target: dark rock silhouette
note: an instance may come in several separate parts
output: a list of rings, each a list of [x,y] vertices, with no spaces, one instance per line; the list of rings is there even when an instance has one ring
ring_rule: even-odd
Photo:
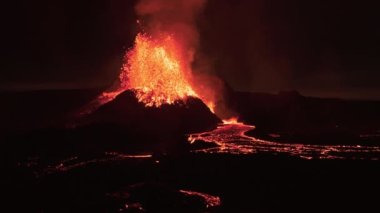
[[[216,115],[212,113],[204,103],[198,98],[189,97],[184,100],[171,105],[165,104],[159,107],[147,107],[138,101],[133,91],[129,90],[120,94],[112,101],[102,106],[92,114],[87,117],[85,122],[96,123],[113,123],[128,128],[135,129],[138,131],[148,131],[156,134],[160,134],[164,133],[169,134],[177,133],[184,134],[203,131],[215,128],[221,121]]]
[[[198,98],[188,97],[185,101],[180,101],[174,104],[165,104],[159,107],[147,107],[138,101],[133,91],[128,90],[120,94],[112,101],[102,106],[94,112],[81,120],[79,126],[76,127],[74,131],[82,135],[87,135],[99,141],[100,138],[104,141],[117,140],[110,143],[119,143],[124,144],[124,150],[153,150],[158,152],[162,152],[186,150],[188,145],[186,135],[190,133],[205,131],[215,128],[221,120],[209,110],[207,106]]]
[[[81,118],[77,122],[75,126],[67,128],[63,126],[43,128],[16,135],[11,135],[4,139],[14,152],[11,157],[25,154],[30,155],[47,156],[51,159],[52,153],[59,159],[59,156],[82,155],[97,155],[115,151],[127,153],[165,153],[170,152],[180,154],[189,150],[189,144],[187,141],[187,134],[196,132],[200,132],[210,130],[216,127],[221,120],[209,110],[207,106],[199,99],[190,97],[185,100],[171,105],[163,105],[159,108],[155,107],[145,107],[143,103],[138,102],[133,91],[125,91],[112,101],[102,106],[91,114]],[[28,153],[18,153],[17,147],[24,147]],[[28,141],[34,141],[29,144]]]

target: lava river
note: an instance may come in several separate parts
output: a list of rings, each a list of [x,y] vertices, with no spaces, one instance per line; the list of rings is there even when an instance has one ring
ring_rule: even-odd
[[[296,144],[273,142],[258,139],[245,135],[245,133],[256,128],[253,126],[247,125],[240,123],[226,122],[211,131],[202,133],[192,134],[189,137],[189,142],[193,143],[198,140],[217,144],[218,146],[210,148],[206,148],[197,150],[194,152],[201,153],[209,153],[244,154],[252,154],[265,153],[275,155],[281,154],[308,159],[352,159],[375,160],[380,160],[380,147],[370,146],[362,146],[358,145],[354,146],[350,145],[318,145]]]

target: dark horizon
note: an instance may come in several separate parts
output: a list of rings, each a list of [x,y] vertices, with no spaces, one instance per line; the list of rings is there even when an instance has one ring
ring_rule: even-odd
[[[304,2],[299,0],[283,1],[223,1],[209,0],[197,21],[200,35],[200,49],[195,66],[206,66],[208,71],[226,81],[234,90],[241,91],[276,93],[280,91],[295,90],[306,96],[380,100],[379,67],[380,29],[375,27],[379,19],[375,6],[369,1],[360,2],[335,0],[327,3],[322,1]],[[137,32],[136,26],[135,1],[117,1],[109,2],[102,0],[77,2],[59,0],[54,2],[42,0],[37,2],[22,1],[9,3],[4,7],[6,11],[2,14],[3,36],[3,61],[0,74],[0,89],[11,91],[36,90],[104,88],[116,79],[121,68],[125,51],[133,45],[133,39]]]

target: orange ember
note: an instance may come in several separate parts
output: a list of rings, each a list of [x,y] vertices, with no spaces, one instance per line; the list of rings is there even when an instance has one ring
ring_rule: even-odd
[[[158,107],[163,104],[172,104],[178,100],[182,100],[189,96],[199,97],[192,88],[189,82],[190,74],[183,61],[179,47],[175,40],[170,35],[162,36],[157,39],[153,39],[144,34],[137,34],[134,48],[127,53],[127,61],[120,76],[121,86],[126,89],[135,89],[138,100],[148,106],[154,106]]]

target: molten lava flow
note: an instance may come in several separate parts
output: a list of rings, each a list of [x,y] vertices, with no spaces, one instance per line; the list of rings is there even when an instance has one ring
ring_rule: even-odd
[[[264,153],[276,155],[281,154],[298,157],[305,159],[353,159],[376,160],[380,159],[380,146],[338,145],[323,145],[295,144],[274,142],[257,139],[246,135],[245,133],[254,129],[256,127],[240,123],[225,124],[218,126],[218,128],[211,131],[189,135],[188,141],[191,143],[195,143],[197,141],[202,141],[216,144],[216,147],[206,148],[197,150],[194,152],[211,153],[247,154],[253,154]]]
[[[218,196],[214,196],[204,193],[197,192],[193,191],[184,190],[180,190],[180,192],[186,195],[191,196],[199,197],[203,199],[206,205],[206,208],[214,207],[222,205],[221,204],[221,200]]]
[[[144,34],[138,34],[136,38],[135,45],[133,49],[127,53],[127,63],[123,66],[123,71],[120,76],[121,86],[126,89],[132,89],[136,91],[136,95],[139,101],[143,103],[147,106],[154,106],[158,107],[163,104],[172,104],[176,101],[181,100],[189,96],[197,97],[198,96],[191,87],[189,82],[190,74],[184,63],[180,53],[179,46],[173,38],[169,35],[161,36],[157,39],[153,39]]]

